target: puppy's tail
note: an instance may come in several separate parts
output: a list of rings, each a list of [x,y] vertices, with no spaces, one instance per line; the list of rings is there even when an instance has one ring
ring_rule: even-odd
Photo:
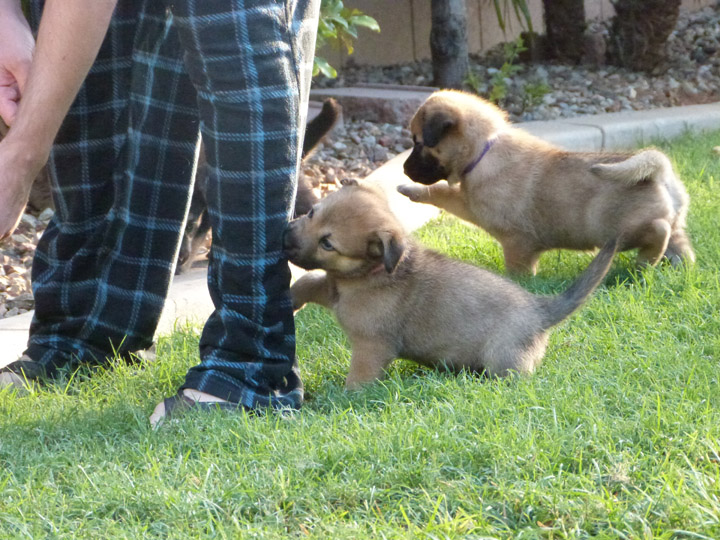
[[[672,174],[672,166],[668,158],[660,151],[653,149],[649,149],[640,152],[622,161],[614,163],[602,163],[591,166],[590,171],[604,179],[618,182],[633,185],[644,180],[656,181],[667,175],[662,173],[668,173]]]
[[[549,328],[561,322],[579,308],[605,277],[611,265],[618,246],[618,239],[613,239],[604,245],[587,268],[575,282],[564,292],[554,297],[548,297],[542,298],[545,315],[544,320],[545,328]]]
[[[314,119],[307,123],[303,145],[302,154],[302,159],[305,159],[334,127],[341,115],[342,109],[338,102],[332,98],[329,98],[324,101],[320,112]]]

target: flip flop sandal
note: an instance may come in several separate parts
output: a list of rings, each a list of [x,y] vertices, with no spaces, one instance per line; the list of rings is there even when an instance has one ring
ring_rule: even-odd
[[[27,389],[28,383],[43,378],[45,372],[42,366],[26,355],[22,355],[19,359],[6,366],[0,370],[0,388],[11,386],[19,388]]]
[[[185,395],[181,389],[177,394],[169,398],[164,399],[165,414],[161,421],[169,420],[191,410],[225,410],[234,412],[247,411],[250,409],[239,403],[223,402],[203,402],[197,401]]]

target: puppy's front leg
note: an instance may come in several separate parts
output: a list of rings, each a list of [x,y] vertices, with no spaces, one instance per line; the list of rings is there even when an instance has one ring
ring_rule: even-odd
[[[526,245],[520,242],[506,241],[500,241],[503,249],[506,271],[512,274],[529,274],[536,275],[540,252],[533,246]]]
[[[346,389],[351,390],[359,389],[363,385],[381,378],[384,370],[395,357],[395,351],[386,345],[382,341],[360,340],[353,340],[352,352],[350,369],[346,379]]]
[[[434,205],[451,213],[464,220],[475,223],[476,219],[468,207],[462,194],[459,185],[451,186],[446,182],[440,182],[429,186],[425,186],[414,184],[404,184],[397,187],[398,192],[407,197],[414,202]]]
[[[331,303],[334,296],[334,288],[331,282],[328,280],[327,275],[324,271],[313,271],[305,274],[298,279],[290,288],[290,292],[294,311],[301,309],[306,303],[310,302],[318,304],[331,309]]]

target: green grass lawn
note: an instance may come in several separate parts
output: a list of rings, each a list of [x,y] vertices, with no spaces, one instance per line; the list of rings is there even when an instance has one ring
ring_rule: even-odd
[[[635,273],[632,253],[618,256],[610,276],[585,308],[553,332],[543,366],[534,375],[490,382],[471,375],[447,375],[397,360],[385,381],[352,395],[341,389],[350,358],[347,343],[330,315],[319,307],[306,308],[298,314],[298,353],[308,396],[301,413],[252,417],[218,412],[176,420],[153,432],[146,419],[158,401],[174,392],[189,366],[197,363],[197,329],[185,329],[158,343],[158,361],[144,368],[119,365],[23,395],[0,390],[0,538],[318,538],[323,540],[393,538],[720,538],[720,228],[720,158],[710,150],[720,144],[720,132],[664,144],[692,195],[689,228],[699,263],[691,268],[660,267]],[[502,271],[501,250],[484,232],[443,216],[417,233],[424,243],[457,257]],[[546,293],[560,292],[589,263],[591,255],[569,252],[544,255],[539,275],[522,281],[529,290]]]

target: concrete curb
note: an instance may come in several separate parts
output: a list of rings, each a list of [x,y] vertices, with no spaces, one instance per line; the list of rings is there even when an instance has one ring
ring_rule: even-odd
[[[582,150],[591,151],[614,150],[648,144],[659,139],[671,139],[689,131],[720,129],[720,102],[706,105],[694,105],[674,108],[571,118],[551,121],[521,123],[516,125],[548,141],[570,150]],[[177,327],[191,322],[202,323],[214,309],[206,285],[206,269],[200,268],[174,279],[157,331],[157,335],[169,334]],[[366,181],[376,182],[384,188],[389,195],[391,206],[409,231],[415,230],[438,214],[434,207],[413,203],[396,192],[396,186],[410,181],[402,172],[402,165],[410,151],[396,156],[367,177]],[[24,349],[32,316],[31,312],[23,315],[0,320],[0,368],[18,358]]]
[[[650,144],[658,140],[669,140],[689,131],[696,132],[720,128],[720,102],[709,104],[650,110],[607,114],[554,120],[520,123],[516,125],[539,137],[569,150],[580,151],[592,151],[617,150]]]

